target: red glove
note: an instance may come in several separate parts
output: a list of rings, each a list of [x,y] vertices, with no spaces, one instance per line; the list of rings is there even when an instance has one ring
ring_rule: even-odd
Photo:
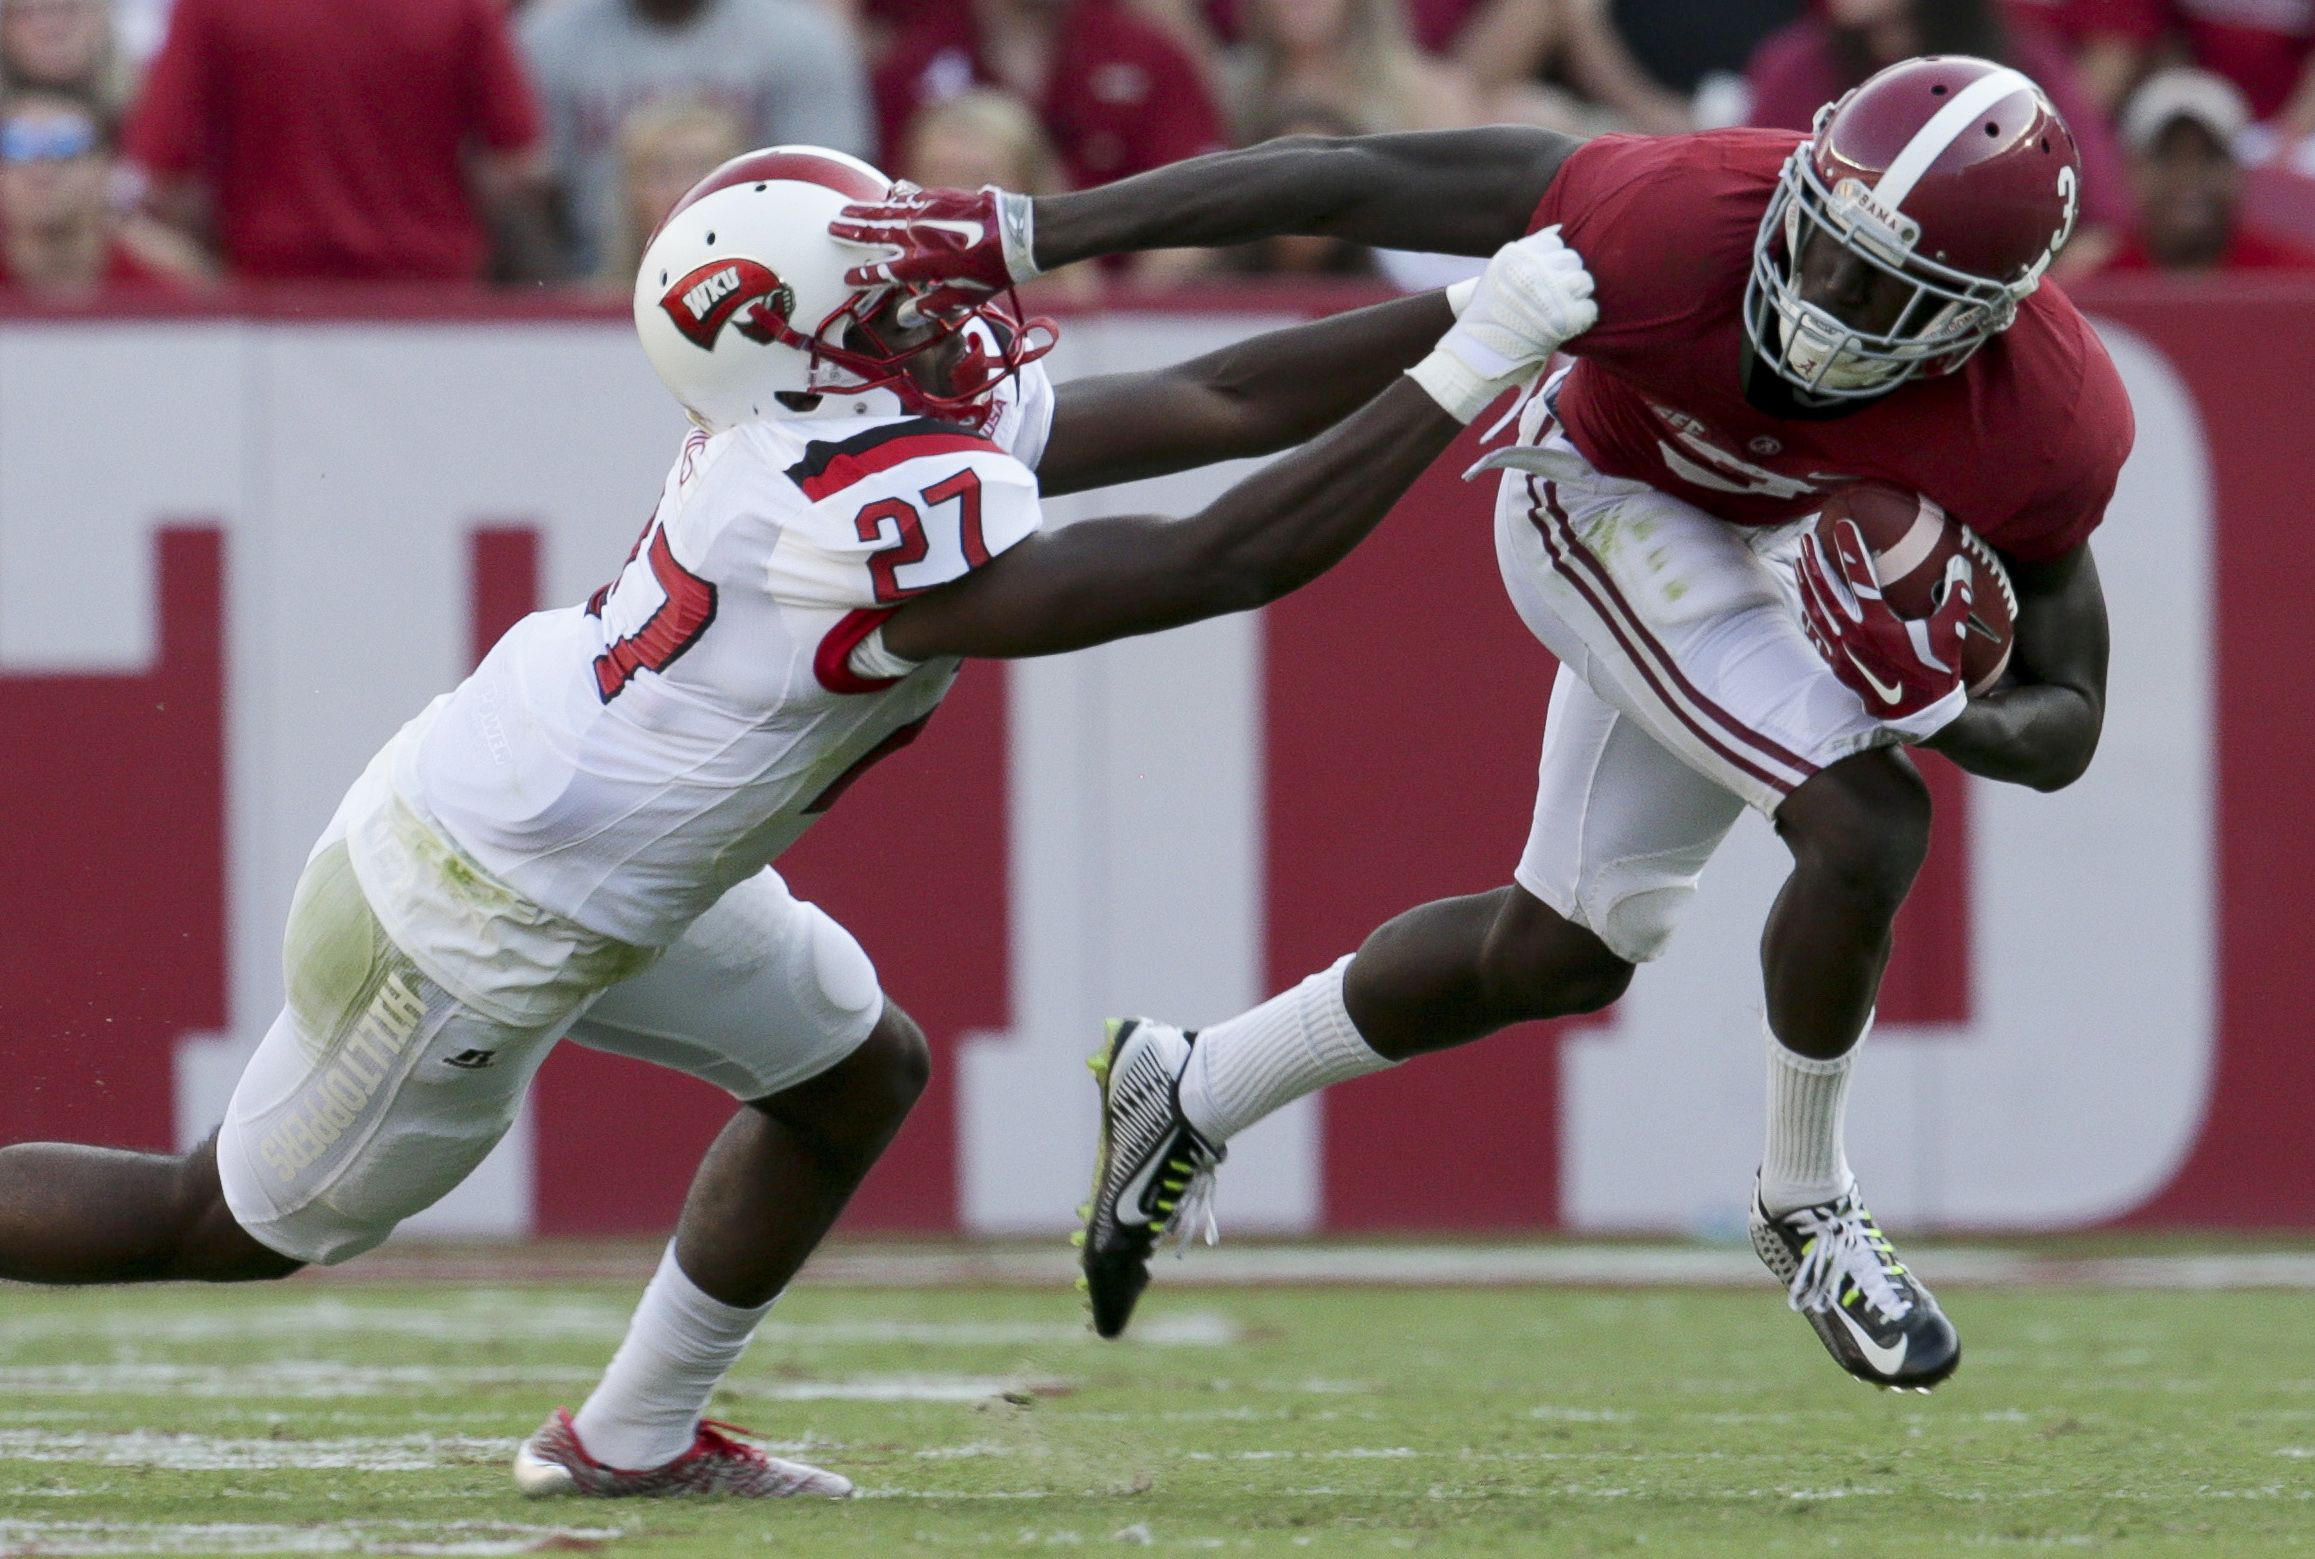
[[[1834,557],[1828,558],[1816,530],[1806,536],[1797,568],[1804,622],[1812,642],[1839,679],[1859,695],[1869,712],[1911,742],[1924,740],[1960,714],[1968,699],[1961,672],[1963,636],[1972,601],[1971,570],[1967,557],[1956,556],[1948,565],[1939,606],[1927,620],[1902,618],[1884,599],[1860,530],[1845,518],[1834,525]]]
[[[848,204],[830,224],[831,237],[871,252],[869,257],[846,273],[847,284],[864,288],[898,285],[919,292],[919,302],[931,313],[978,302],[1038,275],[1031,249],[1029,199],[988,185],[973,193],[946,189],[924,190],[899,182],[884,201]]]

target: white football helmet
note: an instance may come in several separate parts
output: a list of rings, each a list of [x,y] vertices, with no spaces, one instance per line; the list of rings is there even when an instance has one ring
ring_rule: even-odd
[[[763,417],[921,415],[976,422],[1001,380],[1050,350],[1056,332],[1044,319],[1022,325],[1013,312],[992,302],[931,318],[902,347],[886,347],[871,324],[889,289],[856,289],[843,278],[854,257],[827,234],[828,224],[848,202],[886,199],[893,182],[872,166],[838,151],[807,146],[780,146],[743,154],[711,172],[677,202],[646,246],[635,288],[632,311],[645,352],[661,379],[698,424],[714,433]],[[935,392],[909,371],[916,358],[960,334],[963,351],[947,373],[949,391]]]

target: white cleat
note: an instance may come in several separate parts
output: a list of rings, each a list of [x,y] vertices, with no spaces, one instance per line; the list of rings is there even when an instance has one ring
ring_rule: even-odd
[[[582,1496],[599,1498],[717,1496],[753,1498],[848,1497],[855,1491],[851,1481],[835,1473],[772,1456],[736,1437],[748,1432],[729,1424],[703,1420],[691,1449],[661,1467],[639,1470],[617,1469],[597,1462],[582,1446],[569,1413],[559,1408],[519,1449],[512,1468],[518,1489],[528,1497]]]

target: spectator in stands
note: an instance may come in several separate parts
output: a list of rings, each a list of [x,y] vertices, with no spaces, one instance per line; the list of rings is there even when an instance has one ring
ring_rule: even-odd
[[[1221,251],[1221,269],[1239,276],[1375,278],[1379,274],[1374,252],[1366,246],[1335,238],[1285,235]],[[1246,145],[1290,135],[1338,136],[1357,133],[1361,127],[1347,115],[1325,102],[1280,101],[1250,122]]]
[[[2293,0],[2177,0],[2173,7],[2177,28],[2194,64],[2230,80],[2244,95],[2253,123],[2270,124],[2285,141],[2315,134],[2315,5]]]
[[[158,51],[165,36],[171,0],[112,0],[111,8],[114,38],[123,56],[139,73]]]
[[[10,95],[0,119],[0,287],[44,299],[73,300],[118,291],[182,291],[203,276],[198,257],[186,244],[147,220],[117,216],[111,199],[113,142],[100,108],[82,96],[29,88]]]
[[[2315,250],[2257,231],[2239,218],[2243,174],[2232,149],[2249,122],[2249,106],[2241,93],[2222,76],[2199,70],[2175,67],[2150,77],[2127,102],[2121,123],[2139,204],[2140,229],[2111,260],[2113,270],[2185,273],[2256,270],[2315,271]]]
[[[134,90],[134,73],[116,45],[109,0],[0,0],[0,93],[39,88],[81,95],[107,117],[126,109]]]
[[[927,105],[909,123],[892,172],[920,185],[971,189],[990,184],[1032,195],[1053,194],[1065,189],[1055,151],[1034,113],[1019,98],[994,88],[977,87]]]
[[[875,77],[884,156],[897,157],[906,125],[923,106],[980,84],[1011,91],[1036,109],[1061,158],[1064,173],[1073,186],[1096,185],[1224,146],[1222,119],[1198,64],[1165,32],[1116,0],[956,0],[917,12]]]
[[[151,181],[156,209],[191,234],[211,233],[229,271],[242,278],[469,281],[483,277],[496,240],[503,275],[546,275],[553,263],[539,164],[535,107],[498,0],[177,0],[130,126],[127,149]]]
[[[634,287],[638,265],[650,237],[681,196],[709,172],[754,145],[741,118],[723,103],[697,98],[675,98],[646,103],[629,113],[617,137],[619,199],[596,276],[608,290],[622,294]]]
[[[1805,0],[1716,0],[1705,6],[1694,0],[1608,0],[1605,22],[1646,76],[1684,102],[1699,128],[1723,125],[1741,119],[1744,71],[1759,43],[1803,14]]]
[[[564,0],[535,8],[523,18],[521,34],[546,112],[550,158],[571,265],[586,272],[600,267],[620,209],[617,136],[630,114],[643,104],[667,98],[705,99],[723,104],[742,122],[750,146],[809,142],[868,157],[872,152],[865,66],[849,33],[837,19],[810,0]]]
[[[1254,132],[1286,103],[1330,105],[1364,131],[1461,128],[1485,122],[1482,100],[1474,83],[1452,64],[1423,54],[1414,44],[1400,0],[1248,0],[1243,12],[1245,42],[1229,56],[1224,72],[1242,144],[1269,137]]]
[[[1695,128],[1685,95],[1668,88],[1636,59],[1610,10],[1611,0],[1483,0],[1457,29],[1451,51],[1490,97],[1492,114],[1587,134],[1614,127],[1667,135]],[[1701,39],[1710,28],[1744,24],[1745,14],[1765,0],[1713,1],[1711,21],[1700,16],[1693,0],[1667,0],[1669,37]]]
[[[1944,53],[1970,54],[2011,64],[2037,81],[2064,119],[2078,144],[2083,171],[2081,223],[2059,267],[2076,275],[2103,263],[2133,220],[2126,168],[2109,124],[2080,88],[2064,50],[2044,33],[2005,23],[1990,0],[1826,0],[1822,15],[1812,15],[1769,37],[1756,52],[1747,73],[1752,124],[1807,130],[1819,109],[1885,66],[1916,55]]]
[[[909,123],[893,173],[921,185],[973,189],[989,183],[1035,196],[1065,190],[1057,153],[1032,109],[1012,94],[984,86],[927,104]],[[1031,303],[1094,302],[1100,295],[1100,267],[1082,263],[1044,274],[1022,290]]]
[[[2065,46],[2085,97],[2111,119],[2146,69],[2166,30],[2165,0],[2004,0],[2004,16],[2024,30],[2039,31]]]

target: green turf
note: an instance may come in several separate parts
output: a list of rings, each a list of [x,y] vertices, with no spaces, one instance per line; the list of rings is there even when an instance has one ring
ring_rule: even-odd
[[[245,1290],[146,1290],[64,1295],[0,1287],[0,1553],[518,1551],[565,1527],[559,1546],[628,1555],[899,1554],[1134,1545],[1240,1553],[1945,1554],[2080,1547],[2103,1553],[2255,1554],[2315,1548],[2315,1353],[2307,1296],[1960,1289],[1947,1296],[1969,1343],[1964,1371],[1934,1398],[1878,1394],[1839,1375],[1775,1291],[1678,1293],[1158,1290],[1144,1308],[1155,1341],[1105,1346],[1082,1334],[1068,1294],[806,1290],[791,1297],[714,1409],[857,1479],[868,1497],[839,1505],[532,1503],[512,1494],[504,1456],[556,1400],[575,1401],[615,1340],[632,1291],[608,1286],[366,1287],[340,1282]],[[893,1386],[991,1393],[960,1401],[809,1400],[813,1388]]]

